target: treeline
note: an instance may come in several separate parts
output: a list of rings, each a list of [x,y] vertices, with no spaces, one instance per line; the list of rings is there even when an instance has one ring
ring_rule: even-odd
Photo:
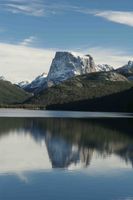
[[[44,110],[45,108],[46,107],[42,105],[28,104],[14,104],[10,105],[4,104],[0,104],[0,108],[9,108],[10,109],[11,108],[16,109],[14,108],[19,109],[29,109],[40,110]]]
[[[51,110],[64,110],[83,111],[92,111],[117,112],[133,112],[133,88],[130,88],[130,89],[116,93],[109,95],[101,97],[93,98],[94,99],[89,99],[78,101],[71,102],[62,104],[55,104],[47,106],[46,109]]]

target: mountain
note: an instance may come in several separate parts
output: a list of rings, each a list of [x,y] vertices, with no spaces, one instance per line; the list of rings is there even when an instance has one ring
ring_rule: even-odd
[[[75,55],[75,54],[68,52],[57,52],[54,59],[53,58],[52,64],[49,71],[47,79],[47,83],[49,87],[50,86],[58,84],[68,79],[78,75],[89,74],[87,73],[95,72],[96,70],[96,66],[93,59],[90,55],[83,56],[83,57]]]
[[[23,81],[16,84],[16,85],[20,87],[21,88],[25,89],[30,83],[27,81]]]
[[[0,79],[0,102],[1,106],[3,104],[8,104],[21,103],[30,97],[30,95],[24,91],[24,90],[20,88],[15,85],[14,85],[10,82],[6,81],[2,79]]]
[[[51,86],[56,85],[66,80],[76,76],[79,75],[87,74],[88,73],[94,72],[96,71],[96,67],[95,63],[93,59],[90,55],[83,56],[78,56],[73,53],[69,52],[57,52],[54,59],[53,60],[49,71],[48,76],[44,73],[38,77],[25,87],[23,87],[26,91],[34,93],[38,93],[44,89]]]
[[[96,71],[113,71],[115,69],[113,67],[107,64],[98,64],[96,67]]]
[[[98,71],[111,71],[115,69],[111,66],[106,64],[100,65],[96,65],[93,58],[89,55],[82,56],[69,52],[56,52],[55,58],[53,59],[48,75],[48,77],[45,73],[39,76],[29,84],[23,87],[23,84],[22,86],[26,91],[31,92],[36,94],[45,89],[54,85],[61,83],[66,80],[76,76],[90,73]]]
[[[98,79],[102,81],[102,77],[105,80],[116,81],[120,79],[126,80],[125,75],[129,80],[133,80],[133,73],[132,75],[133,69],[133,62],[129,61],[128,65],[125,66],[116,70],[111,66],[106,64],[102,64],[96,65],[93,58],[89,55],[82,56],[69,52],[56,52],[55,58],[53,59],[48,75],[44,73],[43,74],[39,76],[29,84],[22,82],[18,85],[27,91],[32,93],[37,94],[45,89],[61,83],[76,76],[90,74],[90,73],[99,72],[113,72],[111,73],[103,74],[103,77],[100,73],[100,76],[97,76]],[[127,75],[128,72],[128,77]],[[90,77],[91,78],[94,76]]]
[[[117,69],[116,72],[117,72],[125,76],[130,80],[133,80],[133,61],[129,61],[127,64],[122,67]]]
[[[44,73],[42,74],[36,78],[35,77],[35,81],[34,79],[30,84],[28,84],[23,88],[28,92],[32,92],[30,93],[34,92],[32,93],[38,93],[46,87],[48,86],[46,86],[47,84],[47,75],[48,74]]]
[[[133,86],[133,84],[130,82],[123,76],[117,73],[113,72],[94,72],[96,73],[92,73],[84,75],[77,76],[72,78],[52,87],[48,88],[37,95],[31,98],[27,101],[24,103],[40,105],[44,107],[48,105],[55,104],[60,104],[78,101],[80,100],[91,99],[108,95],[129,89]]]

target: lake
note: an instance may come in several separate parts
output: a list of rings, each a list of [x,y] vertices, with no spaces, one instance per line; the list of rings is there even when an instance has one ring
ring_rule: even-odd
[[[0,200],[87,200],[133,200],[133,119],[131,114],[109,113],[99,113],[61,112],[17,110],[8,109],[10,110],[1,109],[0,112]]]

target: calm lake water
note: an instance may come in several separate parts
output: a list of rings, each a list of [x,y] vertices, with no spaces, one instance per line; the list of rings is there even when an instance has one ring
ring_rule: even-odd
[[[39,118],[39,111],[33,111],[0,110],[0,200],[86,200],[133,200],[133,119],[131,115],[113,114],[105,116],[105,113],[88,113],[88,118],[85,112],[85,119],[82,113],[72,113],[76,118],[69,118],[71,117],[70,113],[54,112],[41,112],[41,117]]]

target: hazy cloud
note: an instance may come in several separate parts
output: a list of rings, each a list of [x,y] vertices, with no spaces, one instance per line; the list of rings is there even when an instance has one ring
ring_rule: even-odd
[[[109,21],[126,25],[131,26],[133,26],[133,12],[120,11],[106,10],[92,10],[83,7],[79,7],[72,4],[64,4],[52,3],[54,2],[49,3],[48,0],[44,1],[44,0],[6,0],[2,3],[0,3],[0,7],[6,10],[15,14],[20,13],[33,16],[40,17],[50,14],[57,14],[57,13],[70,11],[75,12],[79,12],[85,14],[90,14],[94,16],[103,18]]]
[[[133,27],[133,12],[129,12],[115,11],[98,11],[93,15],[104,18],[110,21],[126,25],[131,26]]]
[[[66,10],[68,10],[72,8],[71,6],[67,4],[49,3],[48,1],[38,0],[7,0],[3,3],[0,3],[1,7],[7,11],[11,12],[15,14],[17,14],[19,13],[33,16],[40,17],[50,14],[56,14]]]
[[[19,13],[35,16],[43,16],[45,13],[43,3],[43,1],[39,0],[27,0],[29,1],[23,0],[9,0],[5,1],[2,5],[4,9],[11,12],[15,14]]]
[[[19,44],[19,45],[24,46],[28,46],[32,44],[36,39],[36,37],[32,36],[29,37],[25,39],[20,43]]]
[[[118,49],[114,49],[99,47],[92,47],[94,48],[90,48],[85,52],[89,52],[94,58],[96,63],[99,64],[107,64],[111,65],[116,68],[121,67],[126,64],[130,60],[132,60],[132,54],[125,51],[125,52]]]
[[[44,72],[47,73],[51,64],[53,58],[55,54],[55,52],[54,50],[46,49],[39,49],[24,46],[20,45],[16,45],[0,43],[0,77],[1,75],[5,76],[5,78],[13,82],[18,82],[24,80],[31,80],[37,76]]]
[[[117,23],[122,24],[133,27],[133,12],[121,11],[105,10],[95,10],[85,9],[81,9],[77,8],[76,11],[85,14],[95,15],[94,16],[103,18],[109,21],[111,21]]]

